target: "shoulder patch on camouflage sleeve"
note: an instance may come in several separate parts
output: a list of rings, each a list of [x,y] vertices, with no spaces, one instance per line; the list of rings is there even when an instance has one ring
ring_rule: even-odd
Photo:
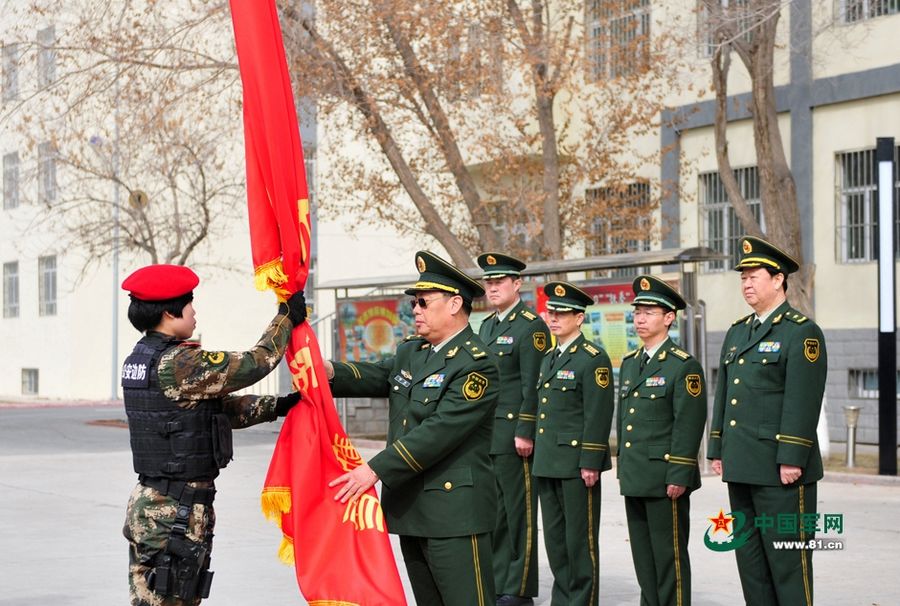
[[[733,322],[732,326],[745,322],[749,321],[755,314],[752,313],[748,315],[741,317]]]
[[[537,319],[536,315],[527,310],[522,310],[521,315],[523,317],[530,321]]]
[[[586,341],[583,345],[583,349],[589,353],[593,357],[599,355],[600,351],[595,347],[591,344]]]
[[[682,359],[682,360],[686,360],[690,358],[690,354],[674,346],[670,348],[670,352],[674,355]]]
[[[201,357],[203,361],[211,365],[216,366],[223,364],[226,360],[226,356],[225,352],[217,351],[201,351]]]

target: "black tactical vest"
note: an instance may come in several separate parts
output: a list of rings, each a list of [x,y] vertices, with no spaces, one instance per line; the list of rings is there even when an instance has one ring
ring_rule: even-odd
[[[229,419],[222,411],[221,399],[203,400],[192,408],[181,408],[178,402],[167,398],[159,387],[158,364],[163,353],[183,342],[170,339],[158,333],[150,333],[139,341],[123,365],[122,380],[125,408],[128,419],[134,468],[137,473],[150,478],[166,478],[185,481],[211,480],[218,476],[219,469],[225,467],[232,457],[232,437]]]

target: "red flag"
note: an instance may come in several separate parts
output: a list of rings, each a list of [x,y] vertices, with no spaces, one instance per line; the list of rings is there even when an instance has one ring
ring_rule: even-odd
[[[301,592],[311,605],[393,606],[406,604],[380,505],[374,489],[352,504],[335,502],[328,482],[363,462],[340,423],[329,388],[315,334],[306,321],[294,330],[287,352],[294,385],[305,397],[287,416],[273,454],[261,499],[263,512],[281,526],[283,538],[278,557],[287,563],[294,563]],[[277,13],[273,0],[230,0],[243,92],[248,201],[252,251],[257,287],[273,289],[282,301],[304,287],[309,273],[310,227],[308,196],[300,137]]]

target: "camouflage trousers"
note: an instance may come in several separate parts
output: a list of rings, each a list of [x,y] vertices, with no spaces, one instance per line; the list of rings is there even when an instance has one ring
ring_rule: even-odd
[[[196,606],[201,602],[199,598],[190,601],[158,594],[148,587],[146,573],[152,569],[152,559],[165,549],[176,515],[178,500],[138,483],[131,494],[127,508],[123,533],[129,544],[129,593],[131,606]],[[201,504],[194,504],[189,518],[186,538],[192,541],[207,543],[211,550],[215,516],[214,507]],[[191,482],[192,487],[211,487],[212,482]]]

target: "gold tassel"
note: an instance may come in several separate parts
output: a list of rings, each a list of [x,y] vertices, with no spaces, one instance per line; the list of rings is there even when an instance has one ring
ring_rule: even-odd
[[[287,297],[287,293],[281,286],[288,282],[288,278],[284,272],[282,262],[280,258],[276,258],[254,269],[254,276],[255,286],[258,290],[263,291],[270,289],[276,292],[279,297],[279,301],[284,301]]]
[[[293,544],[289,537],[283,536],[278,552],[278,557],[281,562],[287,565],[293,565],[295,562]]]
[[[281,515],[291,512],[291,493],[289,488],[268,488],[263,490],[261,497],[261,508],[265,518],[276,523],[281,528]]]

